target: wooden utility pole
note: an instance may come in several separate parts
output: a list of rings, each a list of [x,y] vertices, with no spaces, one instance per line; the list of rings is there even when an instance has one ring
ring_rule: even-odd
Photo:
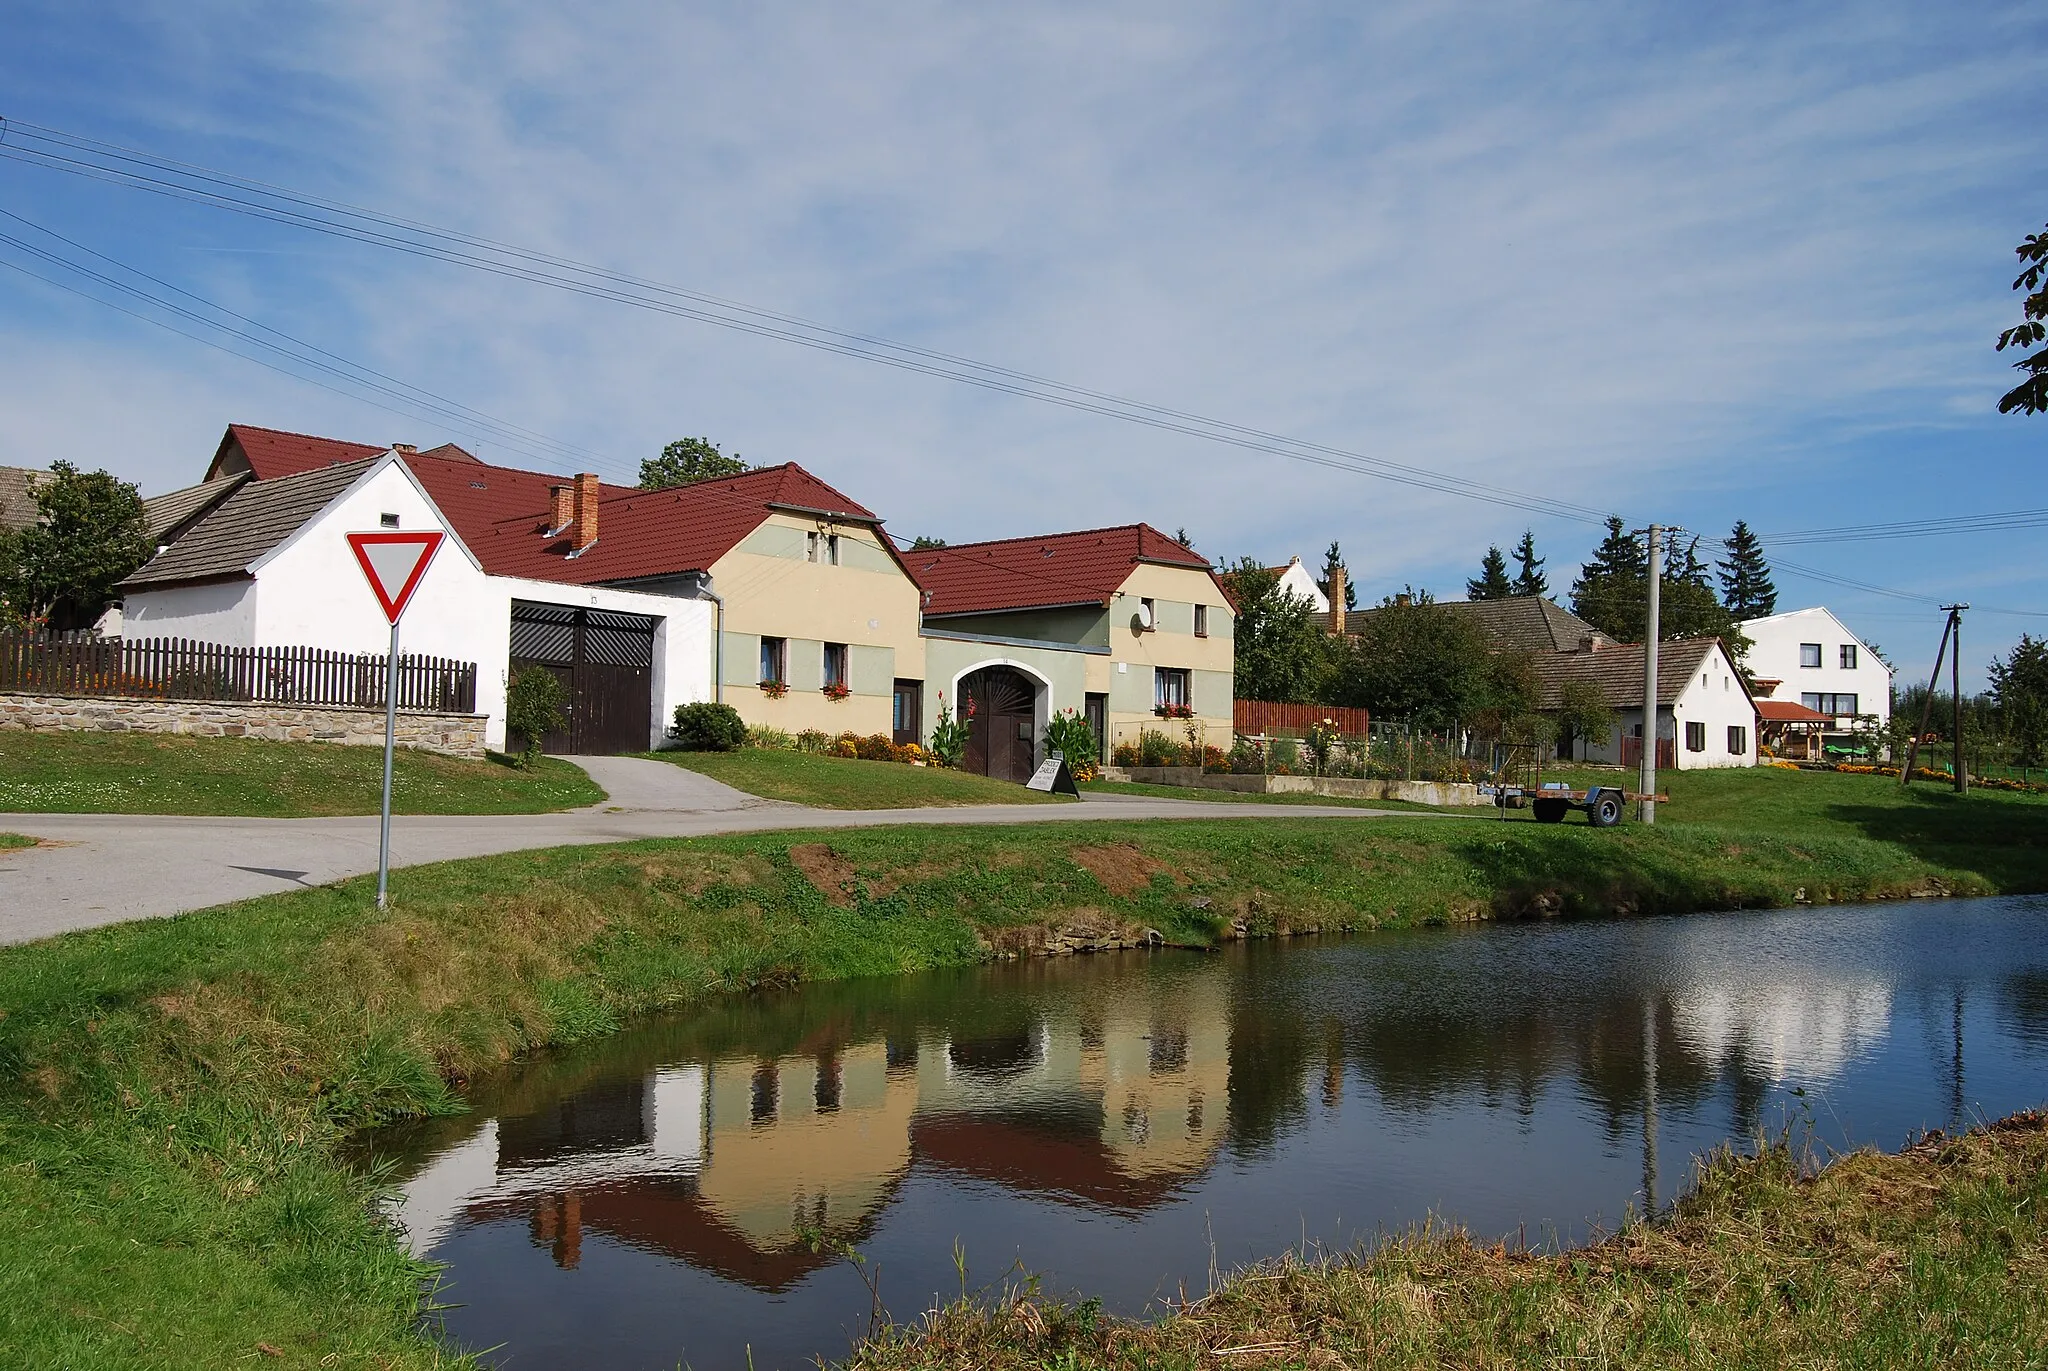
[[[1946,607],[1951,613],[1951,649],[1950,658],[1953,712],[1953,786],[1957,794],[1968,793],[1968,778],[1964,750],[1963,726],[1964,722],[1964,704],[1960,689],[1960,635],[1961,613],[1968,605],[1956,604]]]
[[[1645,631],[1644,705],[1643,747],[1639,763],[1640,815],[1642,823],[1655,824],[1656,754],[1658,727],[1658,695],[1661,573],[1662,569],[1662,526],[1651,524],[1647,530],[1648,565],[1647,572],[1647,607]]]
[[[1969,606],[1959,604],[1941,607],[1948,613],[1926,694],[1923,700],[1923,709],[1919,727],[1910,740],[1901,769],[1902,787],[1910,785],[1920,743],[1930,726],[1933,701],[1944,662],[1951,652],[1951,643],[1954,639],[1959,660],[1959,636],[1960,612]],[[1956,721],[1960,725],[1960,707],[1958,703]]]

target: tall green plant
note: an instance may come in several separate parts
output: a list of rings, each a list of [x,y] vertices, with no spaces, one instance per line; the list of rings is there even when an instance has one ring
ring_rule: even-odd
[[[507,695],[507,726],[510,734],[523,740],[525,745],[518,756],[521,769],[532,769],[540,759],[544,735],[565,728],[567,722],[563,712],[568,700],[567,692],[557,677],[545,667],[529,666],[518,671],[509,683]]]
[[[938,710],[930,741],[929,752],[946,768],[957,768],[963,760],[970,733],[970,725],[967,720],[956,718],[944,693],[938,694]]]
[[[1060,753],[1067,763],[1070,772],[1079,780],[1092,776],[1097,761],[1099,743],[1092,728],[1079,710],[1067,709],[1056,712],[1048,721],[1045,735],[1047,759],[1055,752]]]

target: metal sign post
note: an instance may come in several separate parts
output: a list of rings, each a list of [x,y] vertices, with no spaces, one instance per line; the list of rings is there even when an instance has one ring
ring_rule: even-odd
[[[386,735],[384,744],[377,905],[380,909],[387,906],[395,736],[399,665],[399,622],[445,535],[436,531],[352,533],[345,536],[391,627],[386,668]]]

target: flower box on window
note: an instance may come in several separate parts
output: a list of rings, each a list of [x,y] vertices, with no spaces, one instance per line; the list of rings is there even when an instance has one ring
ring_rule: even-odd
[[[850,688],[844,681],[834,681],[823,686],[820,691],[829,699],[836,701],[844,701],[851,693]]]
[[[787,683],[779,680],[762,680],[757,683],[762,693],[772,699],[779,699],[786,695],[788,688]]]
[[[1184,704],[1162,704],[1155,706],[1154,714],[1160,718],[1178,719],[1190,719],[1195,717],[1195,712],[1192,706]]]

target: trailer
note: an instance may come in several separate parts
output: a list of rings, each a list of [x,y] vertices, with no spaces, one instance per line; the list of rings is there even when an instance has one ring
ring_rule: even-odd
[[[1590,826],[1605,828],[1619,825],[1628,798],[1622,788],[1599,786],[1578,790],[1558,782],[1530,787],[1506,784],[1480,788],[1482,794],[1491,791],[1494,804],[1503,810],[1531,808],[1538,823],[1559,823],[1573,810],[1584,813]]]

